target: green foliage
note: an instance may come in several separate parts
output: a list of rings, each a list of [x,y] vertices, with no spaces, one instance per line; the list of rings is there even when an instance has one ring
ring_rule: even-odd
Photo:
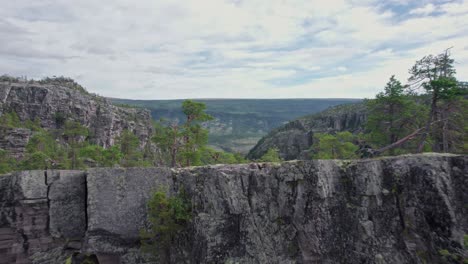
[[[245,163],[248,161],[239,153],[230,153],[222,151],[217,151],[213,149],[208,147],[205,147],[200,150],[200,160],[201,164],[199,165],[220,164],[238,164]]]
[[[82,159],[79,154],[81,148],[86,145],[85,140],[89,133],[88,129],[84,126],[77,122],[71,121],[67,121],[64,126],[63,135],[64,139],[68,144],[67,148],[68,156],[70,163],[70,168],[73,169],[84,168],[85,166]]]
[[[366,125],[366,140],[375,148],[379,148],[394,143],[424,124],[422,118],[427,112],[427,107],[416,103],[413,97],[406,93],[404,88],[399,81],[392,76],[386,86],[384,92],[379,93],[374,100],[367,100],[366,103],[369,113]],[[403,154],[402,150],[391,149],[389,154]]]
[[[182,103],[182,110],[186,117],[186,121],[182,126],[175,123],[169,123],[165,120],[161,120],[154,125],[155,129],[155,135],[152,140],[156,143],[165,155],[162,160],[167,162],[172,167],[181,166],[202,165],[206,160],[202,162],[202,154],[207,143],[208,139],[208,131],[202,127],[201,123],[212,119],[212,117],[204,112],[206,107],[204,103],[195,102],[190,100],[187,100]]]
[[[16,160],[8,155],[8,154],[5,150],[1,149],[0,150],[0,174],[4,174],[13,171],[16,167]]]
[[[37,117],[34,118],[34,120],[26,120],[22,122],[16,112],[8,112],[0,116],[0,127],[9,128],[27,128],[33,131],[37,131],[41,130],[41,126],[40,119]]]
[[[353,143],[356,141],[356,136],[351,133],[347,131],[339,132],[334,135],[330,134],[324,134],[318,133],[314,135],[314,143],[312,147],[312,157],[315,159],[350,159],[357,158],[357,154],[358,146]]]
[[[56,169],[82,169],[88,166],[97,167],[111,167],[117,164],[128,167],[131,166],[146,166],[151,165],[151,161],[144,157],[143,153],[139,148],[139,139],[129,131],[124,131],[119,139],[117,144],[106,149],[100,146],[91,144],[88,141],[89,130],[78,122],[68,121],[64,123],[61,129],[46,131],[40,127],[40,121],[37,117],[34,121],[20,123],[21,126],[25,126],[34,131],[33,135],[29,140],[25,148],[25,156],[21,161],[17,161],[9,156],[5,151],[0,150],[0,173],[5,173],[13,170]],[[17,120],[14,114],[8,114],[5,118],[9,125],[18,123],[12,121]]]
[[[468,248],[468,234],[463,235],[463,248],[465,251],[461,250],[463,251],[450,252],[450,251],[446,249],[442,249],[438,251],[439,255],[443,258],[444,263],[460,263],[467,264],[468,262],[468,254],[467,256],[466,251]]]
[[[185,115],[186,115],[187,121],[185,122],[190,123],[196,121],[203,122],[208,121],[213,119],[213,117],[205,112],[206,110],[206,106],[204,103],[192,101],[193,100],[185,100],[182,104],[182,110]]]
[[[41,128],[41,123],[40,119],[36,117],[34,121],[28,120],[21,122],[17,114],[13,112],[0,116],[0,126],[4,128],[28,128],[34,132],[32,136],[29,140],[25,148],[25,156],[21,161],[17,161],[11,157],[4,151],[0,149],[0,173],[5,173],[13,170],[56,169],[82,169],[88,166],[99,166],[110,167],[119,164],[126,167],[135,166],[148,166],[152,164],[148,158],[150,155],[139,149],[140,142],[137,137],[128,131],[124,131],[118,140],[116,145],[105,149],[101,146],[90,144],[88,128],[78,122],[72,121],[65,121],[65,116],[59,112],[55,115],[56,126],[61,128],[47,131]]]
[[[120,162],[124,155],[120,151],[119,146],[115,145],[107,149],[97,145],[88,145],[83,147],[79,151],[79,157],[83,160],[91,159],[92,161],[96,162],[96,167],[112,167]]]
[[[281,162],[282,160],[280,156],[279,155],[279,150],[276,148],[271,148],[258,160],[261,162]]]
[[[205,127],[210,127],[210,132],[208,140],[208,145],[231,152],[246,152],[257,143],[258,140],[270,130],[280,126],[288,121],[302,116],[321,111],[330,106],[341,104],[352,103],[362,101],[358,99],[196,99],[197,102],[205,103],[207,107],[205,112],[216,117],[216,121],[207,123]],[[152,116],[156,121],[163,117],[171,121],[179,120],[183,121],[186,117],[181,108],[181,105],[184,100],[142,100],[110,99],[114,102],[139,106],[151,110]]]
[[[433,147],[433,151],[438,151],[447,152],[451,150],[449,145],[459,144],[462,142],[450,142],[449,138],[452,131],[447,120],[450,115],[449,106],[454,101],[460,99],[464,93],[464,89],[455,78],[454,60],[450,56],[449,48],[445,52],[435,56],[431,55],[426,56],[416,62],[414,66],[409,71],[412,76],[408,79],[415,87],[423,87],[426,92],[430,97],[430,110],[427,115],[423,132],[419,140],[418,152],[421,152],[426,144],[429,137],[436,139],[436,143]],[[431,129],[437,127],[440,129]],[[437,141],[441,141],[439,145]],[[437,124],[432,124],[437,121]]]
[[[213,117],[205,113],[206,107],[205,103],[195,102],[191,100],[187,100],[182,103],[182,108],[183,112],[186,116],[186,121],[181,130],[182,140],[183,144],[182,145],[181,156],[186,166],[196,165],[201,164],[201,156],[199,150],[207,144],[208,140],[208,130],[202,128],[200,122],[205,122],[213,119]]]
[[[8,128],[18,128],[22,127],[22,124],[16,112],[11,112],[7,113],[4,113],[4,114],[0,116],[0,126]]]
[[[51,134],[45,131],[40,131],[42,132],[37,133],[32,137],[31,137],[26,146],[26,152],[29,153],[33,153],[37,151],[40,151],[48,154],[49,155],[56,153],[59,147],[56,141]]]
[[[155,131],[152,140],[161,150],[160,164],[165,164],[175,167],[178,161],[179,151],[181,147],[181,140],[182,134],[181,134],[179,126],[175,124],[169,124],[166,120],[162,119],[158,122],[154,122],[154,127]]]
[[[62,128],[66,121],[66,119],[67,119],[65,114],[61,112],[56,112],[54,115],[54,119],[56,127],[57,128]]]
[[[24,122],[24,126],[32,131],[40,131],[42,129],[41,126],[41,122],[39,118],[40,117],[35,117],[33,121],[31,120],[27,120]]]
[[[167,197],[165,189],[160,189],[154,193],[148,202],[148,217],[151,227],[149,230],[141,230],[140,233],[141,242],[143,250],[156,256],[163,260],[169,258],[171,246],[177,235],[184,230],[192,217],[191,210],[191,203],[183,190],[177,195],[171,197]]]
[[[22,164],[22,169],[27,170],[40,169],[42,170],[51,168],[52,161],[50,157],[43,152],[39,151],[38,151],[31,154],[28,154]]]
[[[74,142],[78,141],[82,138],[84,138],[88,136],[89,132],[87,128],[79,123],[79,122],[72,121],[68,121],[64,123],[66,124],[65,125],[63,134],[69,142]]]
[[[20,165],[21,169],[29,170],[38,169],[52,168],[69,169],[69,162],[65,148],[59,144],[53,136],[48,132],[42,130],[38,132],[31,138],[26,146],[26,154],[24,160],[22,160]]]
[[[152,165],[150,161],[144,159],[143,152],[139,148],[140,142],[137,136],[128,130],[124,130],[117,141],[119,146],[122,157],[120,164],[125,167],[149,166]]]

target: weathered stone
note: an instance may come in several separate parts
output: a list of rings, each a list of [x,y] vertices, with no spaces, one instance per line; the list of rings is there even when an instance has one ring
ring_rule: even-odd
[[[55,238],[63,238],[69,240],[80,240],[85,235],[87,219],[86,218],[86,196],[87,190],[85,173],[81,171],[47,171],[47,182],[49,189],[48,193],[49,207],[49,224],[50,234]]]
[[[2,127],[0,130],[0,149],[6,150],[10,156],[19,159],[23,158],[25,151],[26,146],[32,134],[31,130],[24,128],[6,128]]]
[[[367,109],[363,103],[358,103],[354,104],[348,104],[331,107],[319,113],[303,117],[292,121],[278,128],[274,129],[267,135],[260,140],[250,151],[247,156],[250,159],[258,159],[266,153],[271,148],[277,148],[280,155],[284,160],[305,159],[310,159],[310,155],[309,150],[313,143],[313,137],[314,133],[326,133],[344,131],[358,132],[362,131],[363,127],[367,118]]]
[[[139,233],[140,229],[144,228],[146,223],[146,204],[152,192],[159,187],[169,187],[171,183],[171,170],[167,168],[122,168],[118,169],[90,169],[87,174],[88,198],[88,225],[86,250],[93,252],[107,253],[124,252],[129,247],[139,242]]]
[[[146,204],[152,192],[165,186],[169,195],[183,189],[191,200],[193,217],[183,232],[177,236],[171,248],[170,260],[174,263],[438,263],[445,261],[438,251],[446,250],[455,256],[467,256],[467,250],[463,248],[463,236],[468,233],[468,157],[445,154],[424,154],[345,162],[330,160],[207,166],[173,170],[164,168],[92,169],[85,173],[73,171],[47,171],[47,176],[38,172],[23,172],[0,177],[0,224],[0,255],[10,263],[58,263],[72,255],[94,254],[101,263],[150,263],[148,256],[139,251],[139,229],[147,227]],[[88,222],[84,238],[71,242],[63,238],[73,236],[71,226],[81,231],[84,223],[66,217],[81,216],[86,212]],[[46,179],[45,184],[49,189],[44,198],[40,179]],[[87,208],[82,208],[82,198],[87,198]],[[86,192],[82,192],[84,182],[86,178]],[[71,227],[64,227],[68,218]],[[37,183],[39,190],[32,190]]]
[[[15,175],[14,179],[16,191],[15,194],[17,200],[30,200],[47,199],[47,195],[48,187],[47,189],[46,179],[44,171],[38,170],[31,171],[24,171],[13,174]]]
[[[53,83],[43,84],[36,82],[0,82],[0,113],[15,112],[22,121],[39,119],[42,128],[53,129],[62,126],[65,120],[77,121],[90,129],[90,141],[101,146],[106,147],[114,145],[117,138],[121,135],[122,131],[127,129],[131,131],[139,138],[142,147],[149,142],[152,131],[151,116],[148,110],[137,108],[127,108],[115,106],[105,98],[85,92],[85,91],[68,87],[66,83],[62,84]],[[18,157],[22,156],[25,144],[31,133],[28,129],[14,129],[7,133],[3,133],[0,137],[0,148],[3,148]]]

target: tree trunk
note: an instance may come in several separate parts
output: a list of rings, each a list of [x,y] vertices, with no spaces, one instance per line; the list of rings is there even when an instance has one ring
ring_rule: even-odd
[[[176,167],[176,153],[175,148],[172,148],[171,151],[171,167]]]
[[[448,135],[448,121],[449,120],[445,119],[445,113],[442,113],[442,118],[444,119],[442,129],[442,152],[446,153],[449,152]]]
[[[389,133],[390,131],[389,140],[390,144],[394,143],[396,140],[396,136],[393,132],[393,123],[394,111],[394,107],[393,102],[390,106],[390,111],[389,116],[390,114]],[[394,150],[393,147],[390,151],[390,155],[394,156]]]
[[[423,151],[425,143],[429,134],[431,125],[434,115],[436,111],[437,101],[437,95],[438,94],[434,93],[432,98],[431,107],[430,113],[428,119],[424,128],[424,132],[422,135],[418,146],[417,153],[421,153]]]
[[[390,150],[401,145],[410,140],[416,136],[422,131],[426,129],[427,125],[425,127],[417,129],[410,134],[395,142],[391,144],[381,148],[373,151],[373,156],[378,155],[388,150]],[[446,121],[444,120],[439,120],[429,123],[429,127],[433,124],[442,121]]]
[[[382,153],[388,150],[390,150],[403,144],[409,140],[413,138],[425,128],[420,128],[414,131],[410,134],[395,142],[382,148],[376,150],[374,154],[377,155]],[[430,123],[429,124],[430,126]]]

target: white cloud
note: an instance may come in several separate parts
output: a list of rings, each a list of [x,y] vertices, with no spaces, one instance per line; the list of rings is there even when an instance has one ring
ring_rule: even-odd
[[[428,15],[432,13],[436,10],[436,7],[431,3],[428,4],[422,7],[416,8],[410,11],[410,14],[423,15]]]
[[[46,0],[42,1],[17,0],[4,3],[0,12],[0,72],[35,77],[62,75],[74,77],[91,91],[107,96],[145,99],[195,97],[370,97],[383,87],[389,76],[395,74],[404,81],[407,77],[407,70],[414,61],[427,54],[437,53],[452,45],[460,79],[468,80],[466,43],[468,32],[468,0],[453,2],[435,1],[400,1],[399,5],[407,4],[406,12],[418,16],[408,16],[389,9],[383,11],[376,0],[359,1],[353,0],[302,1],[262,0],[236,1],[208,0],[201,1],[143,0],[138,2],[121,0],[91,1]],[[290,80],[281,86],[270,80]],[[438,16],[429,16],[436,11]]]

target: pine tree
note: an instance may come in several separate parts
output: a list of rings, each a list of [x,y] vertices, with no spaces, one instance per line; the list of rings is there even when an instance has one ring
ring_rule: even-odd
[[[169,157],[171,167],[181,166],[202,165],[201,154],[208,141],[208,131],[202,127],[202,123],[213,119],[213,117],[206,113],[206,105],[203,103],[187,100],[182,103],[182,110],[186,117],[185,124],[179,125],[174,122],[168,124],[167,121],[162,120],[155,125],[155,135],[152,140],[161,148],[162,152],[167,154]]]
[[[423,87],[427,94],[429,94],[431,98],[430,103],[430,110],[425,123],[424,130],[420,138],[418,149],[418,152],[422,152],[431,131],[431,126],[436,122],[442,121],[437,114],[443,109],[438,106],[443,101],[451,101],[456,99],[460,94],[460,90],[457,82],[454,76],[456,72],[453,65],[454,61],[450,56],[449,50],[447,50],[443,53],[435,56],[431,55],[423,57],[422,59],[416,62],[409,72],[411,76],[409,79],[413,86],[418,87]],[[447,151],[448,144],[444,143],[443,151]]]
[[[418,127],[418,121],[424,112],[424,107],[416,104],[414,98],[407,94],[403,85],[393,75],[386,85],[384,91],[379,93],[374,100],[370,100],[366,102],[369,112],[368,120],[366,124],[367,137],[370,143],[376,147],[382,147],[396,142]],[[395,149],[390,149],[390,154],[395,155]]]

